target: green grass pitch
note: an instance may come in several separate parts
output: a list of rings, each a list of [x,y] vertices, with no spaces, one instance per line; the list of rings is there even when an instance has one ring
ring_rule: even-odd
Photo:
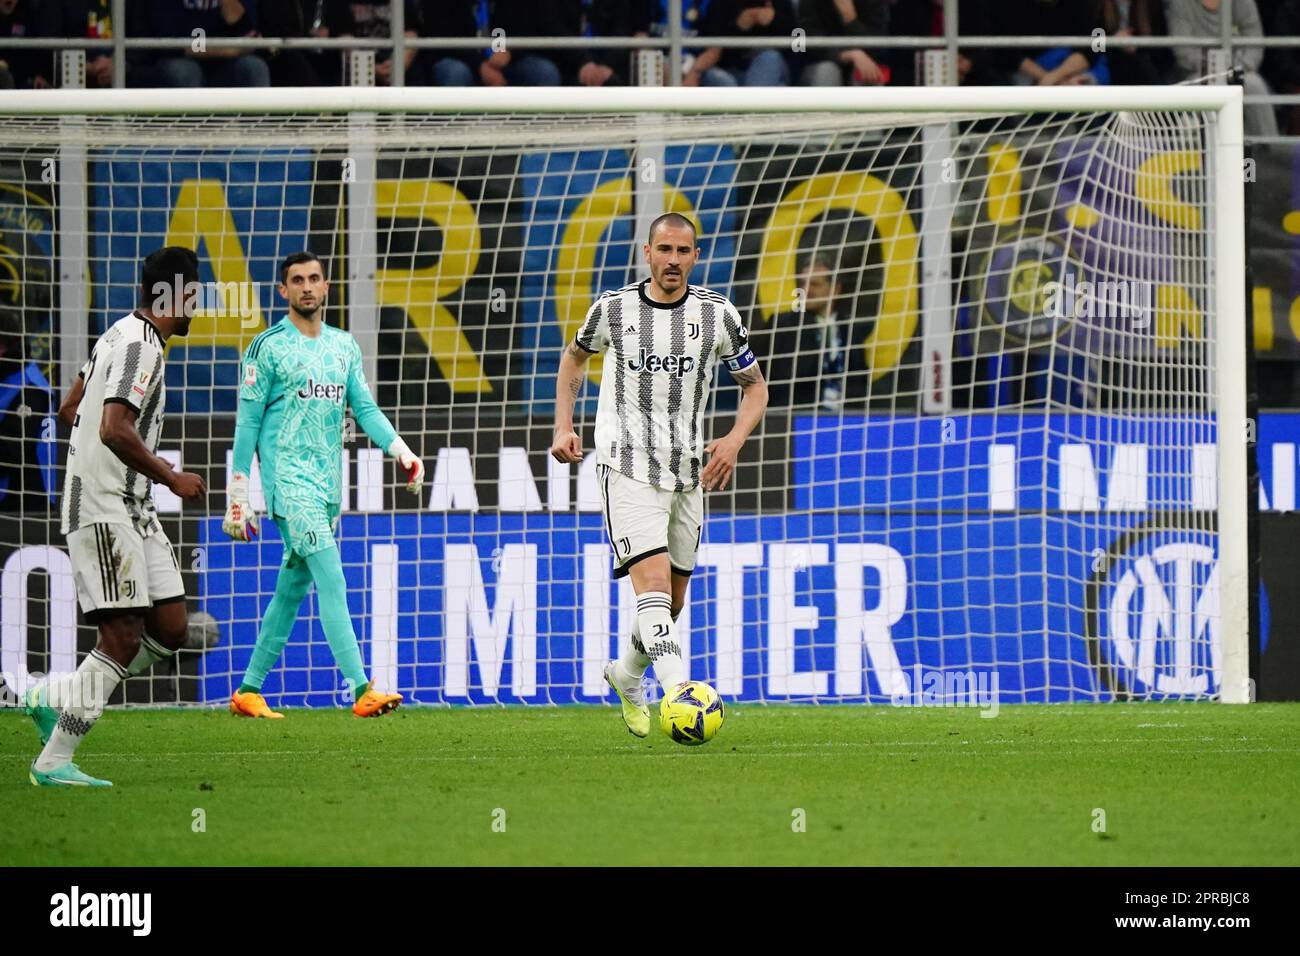
[[[0,714],[0,817],[6,821],[0,865],[482,864],[865,864],[1297,865],[1300,857],[1300,705],[1155,704],[1010,706],[988,720],[976,710],[875,707],[733,706],[718,738],[702,748],[679,747],[657,730],[644,742],[627,735],[615,710],[606,707],[407,709],[377,720],[355,720],[348,711],[290,711],[281,722],[238,720],[221,711],[112,711],[98,724],[77,758],[86,771],[115,781],[112,791],[50,790],[31,787],[26,770],[38,748],[34,728],[19,711]]]

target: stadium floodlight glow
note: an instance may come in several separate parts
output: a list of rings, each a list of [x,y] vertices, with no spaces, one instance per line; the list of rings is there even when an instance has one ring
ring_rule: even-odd
[[[350,442],[341,536],[357,626],[376,679],[416,703],[604,701],[601,666],[627,638],[631,594],[611,579],[591,460],[572,470],[548,461],[550,393],[560,350],[596,294],[640,276],[640,232],[657,211],[682,211],[698,221],[703,255],[691,282],[718,288],[738,304],[778,396],[742,455],[734,490],[708,497],[709,515],[681,631],[692,674],[730,699],[950,704],[992,675],[1000,702],[1179,698],[1247,701],[1248,594],[1245,239],[1241,91],[1234,87],[805,89],[356,89],[21,91],[0,101],[0,178],[30,344],[48,336],[56,388],[73,376],[95,335],[134,304],[138,259],[164,243],[193,244],[215,287],[253,291],[256,301],[209,301],[186,342],[169,345],[169,409],[162,445],[217,490],[207,516],[158,496],[201,607],[222,631],[179,694],[194,701],[223,701],[246,662],[280,557],[276,541],[236,546],[219,535],[241,349],[281,311],[274,264],[304,246],[324,257],[334,285],[326,321],[347,326],[362,344],[376,396],[430,470],[421,508],[396,498],[380,450]],[[267,692],[292,703],[333,701],[333,664],[304,645],[314,631],[301,623]],[[4,553],[62,545],[40,512],[5,527]],[[707,419],[723,429],[735,400],[723,383]],[[588,441],[594,416],[594,381],[578,409]],[[5,671],[19,658],[18,631],[5,626]],[[71,626],[49,607],[36,619]]]

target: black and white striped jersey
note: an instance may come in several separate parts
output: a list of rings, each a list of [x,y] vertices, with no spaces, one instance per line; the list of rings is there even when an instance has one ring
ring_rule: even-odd
[[[161,433],[165,401],[163,339],[151,321],[136,311],[116,321],[99,339],[81,372],[84,390],[71,435],[62,503],[62,532],[66,534],[93,523],[133,524],[144,533],[157,522],[151,496],[151,479],[124,464],[100,439],[100,427],[106,403],[124,403],[137,411],[136,427],[146,447],[154,453]]]
[[[674,303],[659,303],[647,296],[648,279],[601,295],[590,308],[576,336],[576,344],[589,352],[604,352],[595,434],[597,461],[629,477],[671,491],[690,491],[699,484],[705,438],[702,434],[703,415],[717,362],[722,361],[735,371],[754,363],[746,328],[735,306],[724,295],[693,285]]]

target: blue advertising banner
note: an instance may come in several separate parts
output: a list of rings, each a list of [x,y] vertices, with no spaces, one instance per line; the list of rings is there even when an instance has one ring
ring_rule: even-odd
[[[714,514],[707,521],[679,635],[694,677],[710,680],[728,699],[922,703],[925,696],[960,694],[963,681],[1000,703],[1198,697],[1215,693],[1222,672],[1213,502],[1213,429],[1203,418],[1041,415],[806,419],[798,421],[793,458],[796,511],[786,514]],[[339,529],[353,615],[373,670],[416,703],[572,703],[605,699],[600,670],[631,626],[629,584],[611,581],[609,549],[600,513],[345,514]],[[227,641],[204,657],[204,699],[227,698],[248,660],[282,552],[273,532],[255,546],[230,543],[214,518],[204,523],[203,607],[226,626]],[[339,703],[340,682],[324,641],[304,613],[266,690],[291,705]]]

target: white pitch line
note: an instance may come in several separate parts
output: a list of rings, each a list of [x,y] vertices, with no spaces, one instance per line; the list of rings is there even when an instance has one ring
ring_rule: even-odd
[[[161,759],[187,759],[199,757],[277,758],[286,757],[354,758],[360,756],[375,757],[374,751],[297,751],[219,752],[204,751],[200,752],[153,752],[146,754],[104,753],[85,753],[86,758],[144,762]],[[716,749],[699,751],[689,758],[681,751],[651,753],[615,752],[596,754],[578,754],[552,750],[547,754],[573,760],[607,760],[614,756],[635,756],[639,759],[649,758],[699,759],[703,757],[737,759],[762,758],[833,757],[843,756],[826,750],[736,751]],[[540,754],[509,753],[505,754],[479,753],[475,754],[399,754],[402,760],[418,762],[457,761],[534,761]],[[1199,748],[1164,750],[1167,754],[1231,754],[1300,753],[1300,747],[1233,748]],[[1061,751],[1051,749],[1034,751],[1002,751],[989,753],[971,750],[955,752],[957,756],[978,757],[1042,757],[1061,759]],[[881,747],[862,752],[861,757],[886,758],[932,756],[918,751],[887,749]],[[28,758],[29,754],[0,753],[0,758]],[[1074,758],[1088,755],[1070,754]]]

